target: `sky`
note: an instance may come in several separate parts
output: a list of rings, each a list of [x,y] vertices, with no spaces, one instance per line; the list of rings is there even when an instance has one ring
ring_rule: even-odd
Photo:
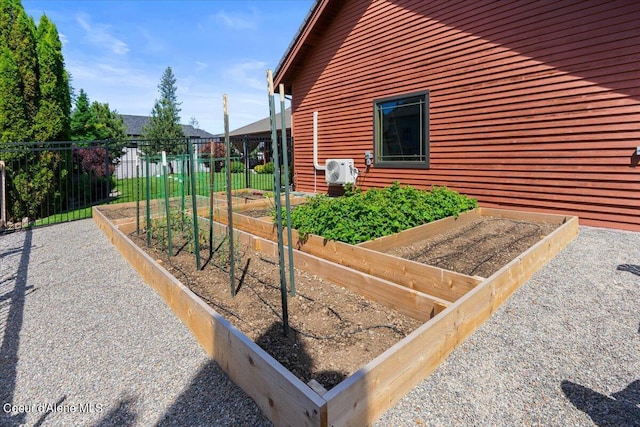
[[[229,123],[230,131],[269,116],[266,69],[275,70],[314,2],[310,0],[292,0],[220,1],[214,0],[184,1],[158,0],[136,1],[114,0],[52,0],[38,1],[22,0],[24,10],[38,22],[43,13],[56,25],[62,43],[66,69],[72,76],[71,84],[76,94],[83,88],[91,101],[106,103],[120,114],[149,115],[159,94],[158,85],[166,68],[170,65],[175,76],[182,124],[187,124],[195,117],[200,128],[214,134],[224,133],[223,94],[228,94]]]

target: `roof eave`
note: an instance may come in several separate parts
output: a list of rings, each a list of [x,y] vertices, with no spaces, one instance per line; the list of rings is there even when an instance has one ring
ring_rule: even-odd
[[[290,72],[298,54],[309,36],[326,7],[332,0],[316,0],[289,46],[284,54],[275,70],[274,77],[274,86],[277,87],[280,83],[284,84],[286,93],[291,95]]]

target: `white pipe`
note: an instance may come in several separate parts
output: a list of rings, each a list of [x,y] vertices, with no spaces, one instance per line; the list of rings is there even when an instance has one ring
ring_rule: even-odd
[[[314,110],[313,115],[313,160],[314,166],[316,170],[326,170],[326,166],[321,166],[318,161],[318,112]]]

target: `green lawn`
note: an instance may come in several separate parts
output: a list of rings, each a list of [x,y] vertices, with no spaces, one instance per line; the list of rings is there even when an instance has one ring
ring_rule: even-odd
[[[165,192],[164,185],[164,178],[161,176],[153,176],[148,179],[144,178],[136,178],[118,179],[114,190],[118,193],[115,203],[121,203],[133,201],[137,200],[136,193],[139,194],[140,200],[146,200],[147,186],[150,188],[150,197],[153,199],[164,197]],[[188,176],[180,174],[173,174],[168,177],[169,197],[191,196],[191,183]],[[273,174],[255,174],[251,176],[251,188],[261,190],[273,190]],[[196,179],[196,195],[208,196],[210,191],[209,173],[197,173],[195,177]],[[214,192],[226,191],[227,186],[225,172],[219,172],[214,174]],[[247,188],[246,178],[244,173],[233,173],[231,178],[233,190]]]
[[[117,192],[118,196],[110,202],[113,204],[136,201],[136,193],[140,194],[140,200],[146,200],[147,183],[145,178],[115,179],[115,187],[111,192]],[[62,213],[58,213],[36,220],[34,226],[48,225],[91,217],[91,207],[85,207]],[[191,196],[191,182],[184,182],[189,178],[179,174],[173,174],[168,177],[169,191],[169,197]],[[273,191],[273,174],[251,174],[251,189]],[[164,198],[164,182],[163,177],[153,176],[149,178],[150,195],[152,199]],[[210,190],[209,173],[196,173],[196,194],[202,196],[208,196]],[[245,173],[232,173],[232,190],[247,188]],[[226,190],[226,173],[219,172],[214,175],[214,190],[217,192]]]
[[[91,218],[92,214],[92,207],[86,207],[62,213],[51,215],[47,217],[41,218],[36,220],[34,226],[38,227],[39,226],[48,225],[65,222],[72,221],[78,219]]]

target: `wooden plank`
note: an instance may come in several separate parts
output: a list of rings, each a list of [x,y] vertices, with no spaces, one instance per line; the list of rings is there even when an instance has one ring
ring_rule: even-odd
[[[479,210],[480,215],[484,216],[488,216],[533,222],[543,222],[561,225],[575,218],[574,216],[554,214],[539,212],[535,212],[515,210],[492,208],[480,207]]]
[[[336,241],[331,241],[311,235],[298,248],[303,251],[351,268],[391,281],[398,284],[451,302],[456,300],[481,282],[481,278],[473,277],[437,267],[405,259],[369,249]]]
[[[326,394],[327,390],[318,382],[314,379],[311,379],[308,383],[309,387],[310,387],[317,393],[322,396],[322,395]]]
[[[463,226],[478,218],[480,215],[478,208],[473,210],[461,213],[458,217],[448,217],[412,228],[392,235],[380,237],[376,239],[361,243],[358,246],[369,249],[383,252],[399,246],[406,246],[412,244],[419,238],[420,239],[448,231],[452,228]]]
[[[103,214],[94,208],[94,219],[110,240],[142,277],[149,284],[161,295],[167,304],[192,332],[202,347],[219,365],[258,405],[266,416],[277,426],[317,426],[326,425],[326,404],[325,400],[292,374],[183,285],[161,266],[126,237],[123,232],[110,224]]]
[[[539,268],[569,243],[578,233],[577,218],[573,218],[504,267],[445,310],[323,396],[327,399],[328,425],[352,426],[369,425],[399,400],[418,383],[436,369],[442,361],[472,333],[483,324],[500,305],[507,298]]]
[[[314,255],[301,252],[296,250],[294,254],[294,265],[325,278],[330,281],[362,295],[372,300],[394,309],[401,313],[421,321],[427,321],[450,305],[448,301],[411,289],[357,270],[328,261]],[[273,244],[273,242],[265,241],[265,245]]]

